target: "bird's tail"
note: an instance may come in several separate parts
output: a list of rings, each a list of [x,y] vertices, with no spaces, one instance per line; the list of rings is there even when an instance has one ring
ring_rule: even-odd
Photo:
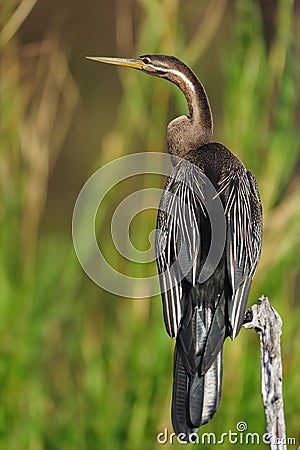
[[[220,402],[222,387],[222,349],[218,354],[215,360],[205,374],[201,375],[197,373],[193,376],[188,374],[185,369],[182,359],[176,345],[174,355],[174,375],[173,386],[172,409],[172,422],[175,433],[180,436],[181,440],[191,442],[196,439],[199,427],[211,420],[218,408]]]

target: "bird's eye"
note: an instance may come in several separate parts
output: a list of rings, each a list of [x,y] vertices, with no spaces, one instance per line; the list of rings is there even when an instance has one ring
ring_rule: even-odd
[[[151,63],[151,62],[150,58],[146,57],[142,57],[144,58],[141,58],[142,62],[147,65]]]

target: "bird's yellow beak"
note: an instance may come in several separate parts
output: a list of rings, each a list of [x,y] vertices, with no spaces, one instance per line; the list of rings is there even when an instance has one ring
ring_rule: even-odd
[[[87,56],[86,58],[103,63],[129,67],[142,70],[141,69],[143,68],[143,64],[142,60],[138,59],[127,59],[121,58],[101,57],[91,57]]]

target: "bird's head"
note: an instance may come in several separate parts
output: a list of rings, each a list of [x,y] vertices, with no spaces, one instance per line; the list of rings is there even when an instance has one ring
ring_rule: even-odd
[[[150,75],[172,79],[177,71],[185,72],[186,66],[177,58],[173,56],[158,54],[146,54],[139,57],[135,59],[117,58],[105,57],[86,57],[89,59],[108,64],[129,67],[139,70]]]
[[[130,67],[150,75],[166,79],[177,85],[185,96],[188,104],[189,112],[189,116],[182,116],[174,120],[168,125],[167,138],[169,152],[178,155],[186,153],[187,149],[192,150],[210,141],[212,134],[212,116],[207,96],[203,87],[198,79],[191,69],[176,57],[168,55],[158,54],[146,54],[134,59],[104,57],[86,57],[99,62],[121,66]],[[190,127],[194,126],[193,131]],[[181,138],[177,138],[180,134]]]

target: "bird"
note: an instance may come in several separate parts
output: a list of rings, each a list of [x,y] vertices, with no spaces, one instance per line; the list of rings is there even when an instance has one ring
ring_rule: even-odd
[[[172,160],[173,166],[165,185],[158,210],[156,232],[156,258],[160,283],[165,326],[168,334],[175,339],[171,417],[175,433],[185,442],[196,441],[200,427],[210,421],[218,409],[222,391],[222,352],[224,341],[228,337],[234,340],[239,332],[244,320],[251,283],[260,258],[262,242],[262,207],[256,178],[225,145],[213,141],[213,119],[210,104],[204,87],[193,71],[183,62],[175,56],[159,54],[146,54],[134,59],[103,57],[87,57],[100,62],[134,68],[147,74],[168,80],[177,86],[185,96],[189,113],[175,118],[167,126],[167,148]],[[212,185],[216,194],[210,201],[217,199],[221,202],[223,218],[213,227],[219,227],[225,242],[220,242],[221,250],[219,259],[206,278],[200,277],[208,256],[213,233],[206,200],[203,195],[203,190],[208,184]]]

